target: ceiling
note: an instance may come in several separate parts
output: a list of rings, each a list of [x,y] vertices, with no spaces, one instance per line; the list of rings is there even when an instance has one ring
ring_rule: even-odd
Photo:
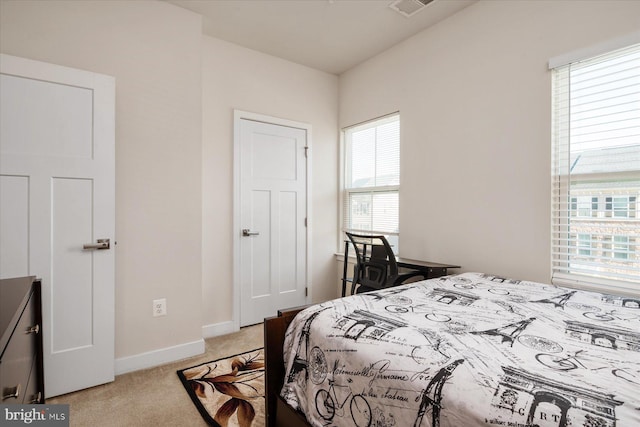
[[[394,0],[164,0],[203,15],[203,30],[204,34],[333,74],[339,74],[372,57],[428,27],[443,20],[475,2],[475,0],[435,0],[410,17],[406,17],[388,7]]]

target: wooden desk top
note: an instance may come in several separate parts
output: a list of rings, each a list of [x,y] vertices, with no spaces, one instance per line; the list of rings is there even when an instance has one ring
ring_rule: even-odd
[[[401,257],[396,257],[398,267],[418,269],[425,268],[462,268],[457,265],[444,264],[426,261],[410,259]]]

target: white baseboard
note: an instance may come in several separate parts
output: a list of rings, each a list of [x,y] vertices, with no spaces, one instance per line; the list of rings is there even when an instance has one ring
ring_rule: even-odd
[[[240,330],[235,326],[233,321],[227,321],[214,324],[206,325],[202,327],[202,331],[203,339],[188,343],[156,350],[131,356],[120,358],[115,360],[115,374],[118,375],[143,369],[149,368],[183,359],[204,353],[205,349],[204,339],[224,335]]]
[[[210,338],[223,335],[239,331],[235,326],[233,321],[227,321],[225,322],[221,322],[219,323],[206,325],[202,327],[202,334],[203,338]]]
[[[204,338],[196,341],[156,350],[132,356],[124,357],[115,360],[115,374],[118,375],[130,372],[153,367],[198,355],[203,354],[205,350]]]

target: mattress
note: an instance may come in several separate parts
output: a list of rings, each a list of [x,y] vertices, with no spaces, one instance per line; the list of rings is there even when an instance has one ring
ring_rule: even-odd
[[[304,413],[311,425],[318,426],[390,427],[395,426],[575,426],[592,427],[640,425],[640,299],[577,290],[477,273],[464,273],[339,299],[312,306],[299,313],[286,332],[284,347],[285,375],[281,396],[292,407]]]

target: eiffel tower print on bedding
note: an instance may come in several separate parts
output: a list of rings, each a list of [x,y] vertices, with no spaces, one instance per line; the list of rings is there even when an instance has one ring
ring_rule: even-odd
[[[515,427],[552,426],[612,427],[640,425],[640,299],[582,291],[476,273],[465,273],[335,300],[310,307],[298,314],[287,331],[284,344],[285,380],[281,395],[287,403],[304,414],[312,426],[405,427],[511,426]]]

